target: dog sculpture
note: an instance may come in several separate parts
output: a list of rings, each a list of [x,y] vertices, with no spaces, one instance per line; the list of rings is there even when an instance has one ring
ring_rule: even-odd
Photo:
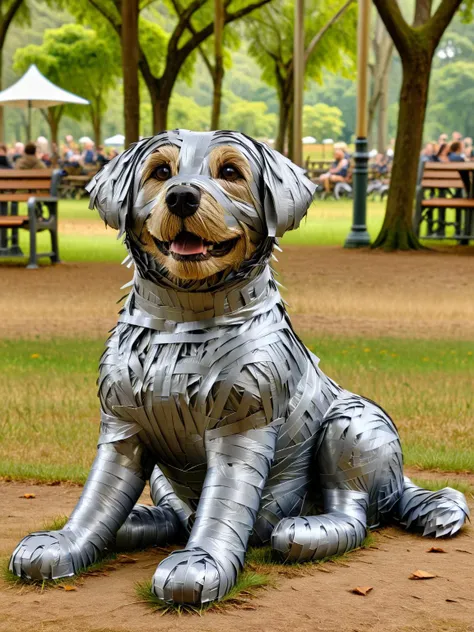
[[[461,528],[469,512],[464,496],[450,487],[435,493],[418,488],[403,476],[402,454],[397,430],[388,415],[374,402],[340,388],[318,368],[318,361],[294,333],[268,262],[279,237],[298,226],[311,203],[314,186],[294,164],[265,145],[233,131],[198,133],[178,130],[141,140],[102,169],[89,186],[91,201],[107,224],[123,234],[135,271],[132,288],[100,363],[99,394],[102,414],[98,453],[78,504],[63,530],[28,535],[14,551],[9,566],[17,576],[49,579],[72,575],[100,558],[107,549],[162,545],[188,538],[184,549],[175,551],[160,563],[153,578],[153,590],[161,600],[197,605],[222,598],[236,582],[248,545],[270,543],[277,555],[288,561],[316,560],[360,547],[368,529],[391,519],[434,536],[452,535]],[[149,479],[154,507],[134,506]]]

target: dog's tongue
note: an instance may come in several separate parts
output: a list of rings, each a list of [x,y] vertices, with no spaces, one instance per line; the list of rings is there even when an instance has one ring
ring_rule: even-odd
[[[171,252],[181,255],[187,256],[185,255],[206,254],[207,249],[202,239],[195,234],[184,231],[178,234],[174,241],[171,242],[170,248]]]

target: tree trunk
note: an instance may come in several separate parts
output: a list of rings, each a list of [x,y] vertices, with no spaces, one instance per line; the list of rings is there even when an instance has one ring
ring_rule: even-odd
[[[139,52],[138,24],[139,6],[139,0],[122,0],[122,21],[121,40],[124,96],[124,115],[125,137],[125,148],[139,139],[140,106],[139,89],[139,74],[138,70]],[[94,133],[96,136],[96,146],[98,143],[97,138],[100,138],[100,118],[99,116],[98,129],[98,134],[94,125]]]
[[[0,143],[5,143],[5,136],[4,113],[4,108],[0,104]],[[3,87],[3,51],[0,47],[0,92]]]
[[[413,230],[413,207],[419,158],[422,140],[432,59],[429,51],[418,51],[403,63],[403,79],[401,91],[394,162],[391,175],[390,189],[384,222],[381,230],[372,247],[377,248],[382,247],[385,251],[420,249],[423,248]]]
[[[211,122],[211,130],[215,130],[219,129],[222,95],[222,88],[224,75],[223,54],[223,38],[225,18],[224,11],[223,0],[215,0],[215,15],[214,28],[215,50],[215,56],[213,76],[213,98]]]
[[[102,122],[100,112],[92,117],[93,130],[94,136],[95,147],[97,148],[101,143],[101,126]]]
[[[153,119],[152,118],[153,129],[153,133],[156,134],[167,130],[168,124],[168,113],[170,101],[170,95],[164,95],[161,93],[159,97],[154,93],[150,93]]]
[[[56,116],[52,112],[48,117],[48,121],[50,129],[51,139],[51,145],[56,145],[56,148],[58,148],[58,135],[59,127],[61,116]],[[49,109],[52,110],[52,108]]]
[[[291,160],[293,160],[294,136],[293,110],[293,104],[292,102],[290,107],[289,105],[287,124],[288,145],[287,157]]]
[[[380,97],[378,107],[377,136],[377,148],[380,153],[385,153],[388,146],[387,136],[388,128],[388,91],[389,75],[387,72],[383,78]]]
[[[287,130],[289,112],[285,102],[285,98],[279,98],[279,115],[277,137],[275,143],[275,149],[281,153],[284,153],[285,149],[286,134]]]

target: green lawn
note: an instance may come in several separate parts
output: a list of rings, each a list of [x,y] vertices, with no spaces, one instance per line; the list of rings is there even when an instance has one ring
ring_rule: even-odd
[[[126,254],[121,241],[116,239],[116,231],[110,228],[105,228],[96,211],[88,210],[88,200],[62,200],[59,204],[59,217],[68,222],[67,231],[60,231],[60,253],[63,260],[71,262],[85,262],[89,261],[106,262],[120,262]],[[298,230],[287,233],[281,241],[282,245],[288,244],[305,245],[342,245],[351,227],[352,201],[337,201],[330,199],[314,203]],[[372,238],[376,237],[383,221],[384,204],[370,201],[368,205],[368,229]],[[40,251],[49,251],[49,237],[47,233],[41,233],[38,238]],[[20,243],[25,255],[29,252],[28,231],[20,231]],[[97,225],[98,234],[88,234],[85,227],[88,222]],[[41,264],[49,261],[42,259]],[[23,208],[20,213],[26,212]]]
[[[337,339],[325,338],[305,341],[321,359],[321,368],[345,387],[377,401],[392,415],[401,433],[406,461],[410,465],[452,471],[474,470],[474,446],[471,439],[474,416],[472,404],[472,385],[474,381],[474,344],[466,342],[439,342],[386,339]],[[97,365],[105,343],[101,340],[59,340],[52,341],[0,341],[0,400],[9,414],[0,418],[0,476],[46,480],[61,480],[84,481],[93,457],[98,433]]]

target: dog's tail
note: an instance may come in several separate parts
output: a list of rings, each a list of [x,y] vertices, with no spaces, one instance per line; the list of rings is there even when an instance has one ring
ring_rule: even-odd
[[[421,530],[423,535],[435,537],[451,536],[458,532],[469,517],[469,509],[464,495],[455,489],[448,487],[433,492],[416,486],[409,478],[405,477],[403,492],[395,508],[394,516],[401,525],[408,529]]]

